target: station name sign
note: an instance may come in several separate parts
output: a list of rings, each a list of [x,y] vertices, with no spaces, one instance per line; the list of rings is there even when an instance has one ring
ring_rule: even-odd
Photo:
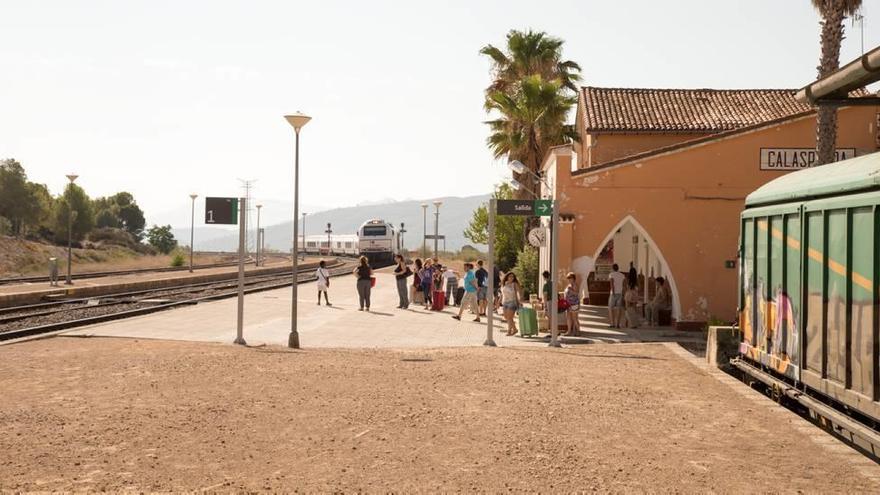
[[[778,171],[781,170],[797,170],[814,166],[818,159],[818,154],[815,148],[760,148],[760,170]],[[838,161],[855,157],[855,148],[840,148],[835,151],[835,161]]]

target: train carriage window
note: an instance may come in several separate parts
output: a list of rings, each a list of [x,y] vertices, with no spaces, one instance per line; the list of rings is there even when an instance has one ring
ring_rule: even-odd
[[[349,241],[345,243],[345,248],[348,249],[352,248],[353,243]]]
[[[362,236],[385,236],[387,233],[387,228],[383,224],[379,226],[364,226],[362,230]]]

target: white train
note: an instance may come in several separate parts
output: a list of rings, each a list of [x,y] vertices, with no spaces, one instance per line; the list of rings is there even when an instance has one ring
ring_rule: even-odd
[[[378,219],[368,221],[361,225],[358,231],[359,245],[359,253],[367,257],[372,264],[377,264],[392,263],[394,256],[400,252],[400,244],[399,235],[393,224]]]
[[[400,252],[399,234],[393,225],[382,220],[375,219],[368,221],[361,225],[356,234],[338,234],[306,236],[304,245],[301,236],[298,240],[299,251],[308,254],[325,256],[340,255],[358,256],[363,255],[367,257],[372,264],[380,264],[391,263],[394,256]]]

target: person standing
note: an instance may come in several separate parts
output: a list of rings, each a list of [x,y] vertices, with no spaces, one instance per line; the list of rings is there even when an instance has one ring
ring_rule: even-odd
[[[623,296],[627,278],[623,273],[619,272],[619,267],[616,263],[612,265],[612,271],[609,275],[610,286],[609,307],[610,328],[620,328],[621,324],[623,309]]]
[[[370,310],[370,297],[372,285],[372,278],[373,272],[365,256],[361,256],[359,259],[359,266],[352,272],[357,278],[356,285],[359,298],[359,311]]]
[[[553,291],[551,283],[551,273],[546,270],[542,274],[544,281],[543,288],[542,286],[543,301],[545,305],[545,308],[550,308],[550,304],[554,301],[552,297]],[[545,309],[548,311],[550,309]]]
[[[633,285],[638,286],[638,275],[637,271],[632,262],[630,262],[630,266],[628,271],[627,278],[629,285]]]
[[[422,260],[419,258],[414,259],[414,265],[415,269],[413,273],[413,283],[410,289],[410,300],[415,303],[418,303],[418,296],[421,292],[421,280],[420,275],[423,268]]]
[[[476,318],[472,321],[481,322],[478,308],[477,295],[478,287],[474,271],[474,265],[466,262],[464,266],[466,271],[463,282],[464,283],[465,293],[458,314],[451,317],[460,321],[465,307],[470,307],[476,314]]]
[[[576,275],[570,271],[566,277],[568,284],[564,293],[564,297],[568,304],[567,317],[567,330],[564,335],[571,336],[576,336],[579,332],[579,309],[580,303],[579,290],[576,281]]]
[[[397,265],[394,270],[399,298],[399,309],[407,309],[409,306],[409,300],[407,292],[408,288],[407,279],[413,273],[406,264],[403,256],[399,254],[394,257],[396,259]]]
[[[504,317],[508,325],[508,329],[507,336],[515,335],[517,331],[514,320],[514,316],[521,306],[520,286],[516,276],[513,272],[509,272],[504,276],[504,281],[501,285],[500,291]]]
[[[485,316],[486,312],[488,283],[488,271],[483,266],[483,260],[478,260],[477,265],[478,267],[475,274],[478,289],[477,290],[477,298],[479,310],[478,316]]]
[[[58,265],[58,261],[56,257],[49,257],[50,286],[58,286],[58,271],[59,273]]]
[[[627,322],[627,327],[633,329],[640,327],[640,317],[638,314],[638,303],[639,297],[637,289],[637,284],[628,283],[628,288],[624,295],[625,314]]]
[[[446,294],[447,304],[454,304],[454,299],[455,289],[458,287],[457,274],[451,267],[447,266],[445,271],[443,273],[443,277]]]
[[[330,273],[326,266],[326,260],[321,260],[317,269],[316,270],[317,294],[318,298],[317,303],[320,307],[321,295],[323,293],[326,305],[331,306],[328,297],[328,291],[330,283]]]
[[[424,305],[426,310],[430,310],[432,298],[433,278],[434,270],[432,258],[427,258],[424,263],[424,265],[420,273],[421,290],[424,295]]]

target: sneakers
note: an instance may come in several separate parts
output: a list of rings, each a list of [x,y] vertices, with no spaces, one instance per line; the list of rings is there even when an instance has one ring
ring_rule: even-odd
[[[477,323],[481,322],[481,319],[478,317],[473,320],[471,321],[477,322],[479,322]]]
[[[459,321],[461,320],[461,316],[457,315],[453,315],[452,318]]]

